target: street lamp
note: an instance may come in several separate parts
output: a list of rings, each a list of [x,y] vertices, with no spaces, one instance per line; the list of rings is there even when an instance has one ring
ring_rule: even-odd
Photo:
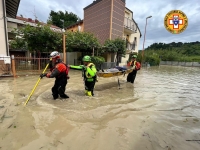
[[[63,22],[63,30],[64,28],[64,20],[60,19],[61,22]]]
[[[149,16],[146,18],[146,22],[144,35],[143,47],[142,56],[142,62],[143,64],[144,51],[144,46],[146,33],[147,21],[147,19],[152,17],[153,16]]]

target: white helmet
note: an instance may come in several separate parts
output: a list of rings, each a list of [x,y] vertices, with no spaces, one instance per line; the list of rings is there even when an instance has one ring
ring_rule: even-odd
[[[60,58],[60,53],[56,51],[54,51],[50,54],[50,58],[58,58],[56,59]]]

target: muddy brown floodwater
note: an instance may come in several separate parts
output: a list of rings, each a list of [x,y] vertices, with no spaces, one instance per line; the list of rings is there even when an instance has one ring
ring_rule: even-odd
[[[120,76],[121,88],[118,88],[117,77],[107,78],[100,78],[95,87],[95,97],[92,98],[84,96],[84,89],[81,72],[70,70],[70,79],[67,86],[66,93],[71,97],[68,99],[63,99],[53,100],[51,93],[51,88],[53,85],[54,79],[43,78],[26,106],[23,105],[37,81],[39,76],[21,76],[17,78],[0,78],[0,150],[147,150],[200,150],[200,68],[164,66],[156,67],[142,68],[138,73],[134,84],[126,83],[126,77]]]

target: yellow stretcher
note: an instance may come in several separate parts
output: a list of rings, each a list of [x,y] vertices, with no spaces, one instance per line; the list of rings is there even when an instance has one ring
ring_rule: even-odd
[[[133,71],[133,68],[129,68],[129,69],[121,71],[118,71],[110,72],[106,70],[104,72],[102,71],[98,71],[97,74],[98,77],[108,78],[111,77],[123,75],[127,74]]]

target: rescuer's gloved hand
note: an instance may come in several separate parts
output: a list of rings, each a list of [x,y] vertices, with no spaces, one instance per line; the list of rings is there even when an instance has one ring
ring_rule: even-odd
[[[46,73],[42,73],[41,75],[40,73],[40,78],[42,78],[46,76],[48,74]]]
[[[86,66],[89,67],[91,66],[95,64],[92,63],[90,63]]]
[[[45,75],[47,76],[45,77],[50,78],[51,73],[50,72]]]

